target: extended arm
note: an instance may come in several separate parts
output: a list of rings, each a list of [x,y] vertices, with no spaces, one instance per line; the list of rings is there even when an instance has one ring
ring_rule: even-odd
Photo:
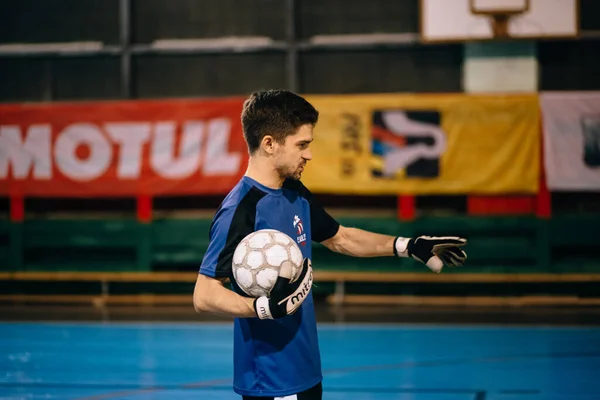
[[[340,226],[336,235],[322,242],[326,247],[335,252],[355,257],[394,256],[393,248],[395,237],[371,232],[356,228]]]
[[[467,243],[466,239],[458,237],[439,237],[421,236],[414,238],[407,238],[385,235],[367,231],[360,229],[341,226],[314,198],[308,189],[296,181],[295,185],[303,196],[308,199],[311,207],[312,240],[321,243],[332,251],[356,257],[368,257],[387,256],[410,257],[424,264],[433,271],[439,273],[445,265],[452,266],[462,266],[467,258],[466,254],[460,247]]]
[[[466,260],[466,253],[459,248],[466,244],[466,239],[455,237],[438,237],[420,236],[416,238],[405,238],[379,234],[359,229],[340,226],[338,232],[332,237],[322,242],[326,247],[335,252],[356,257],[396,256],[401,257],[409,257],[421,262],[435,272],[440,273],[444,265],[455,266],[462,266]]]

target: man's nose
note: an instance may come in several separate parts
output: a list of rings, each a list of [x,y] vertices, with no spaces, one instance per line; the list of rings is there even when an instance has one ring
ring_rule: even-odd
[[[307,161],[312,159],[312,153],[310,149],[307,149],[303,152],[302,157],[303,159],[307,160]]]

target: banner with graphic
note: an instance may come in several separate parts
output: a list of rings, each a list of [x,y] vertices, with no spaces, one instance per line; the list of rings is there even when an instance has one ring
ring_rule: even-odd
[[[181,100],[68,103],[45,105],[0,105],[0,195],[77,197],[204,194],[226,194],[245,172],[248,157],[240,122],[243,97],[221,100]],[[303,181],[314,192],[358,194],[452,194],[536,193],[538,184],[540,148],[539,143],[539,108],[536,96],[482,96],[454,94],[450,95],[402,95],[306,96],[321,113],[311,149],[314,157],[304,172]]]
[[[534,193],[538,190],[540,167],[540,147],[539,104],[536,96],[484,96],[458,94],[438,95],[389,95],[331,96],[309,96],[308,100],[321,112],[312,148],[313,158],[305,172],[303,181],[313,192],[355,194],[467,194]]]
[[[600,92],[549,92],[541,94],[541,104],[543,119],[544,145],[544,155],[548,189],[560,191],[600,191]]]
[[[0,195],[15,194],[27,196],[62,196],[77,197],[150,195],[227,193],[245,172],[248,154],[241,130],[240,114],[244,98],[221,100],[186,100],[101,102],[42,105],[0,105]]]

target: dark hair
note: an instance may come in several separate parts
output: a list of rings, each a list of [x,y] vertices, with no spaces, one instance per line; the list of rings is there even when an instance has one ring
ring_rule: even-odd
[[[244,103],[241,117],[243,132],[250,154],[254,153],[259,147],[264,136],[271,135],[279,143],[283,143],[287,136],[295,134],[298,128],[306,124],[316,125],[318,118],[318,111],[307,101],[302,97],[294,93],[283,90],[270,90],[252,93]]]

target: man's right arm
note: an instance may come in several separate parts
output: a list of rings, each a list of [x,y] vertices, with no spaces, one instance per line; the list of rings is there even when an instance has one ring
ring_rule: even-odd
[[[269,295],[260,297],[256,299],[244,297],[224,287],[223,280],[232,276],[232,259],[234,251],[242,239],[254,230],[254,220],[243,213],[249,209],[239,208],[221,208],[215,217],[209,233],[210,242],[202,261],[193,296],[193,303],[196,311],[241,318],[256,317],[263,319],[273,319],[280,318],[293,313],[301,305],[311,289],[313,276],[311,263],[309,259],[304,259],[302,271],[295,281],[291,281],[292,275],[291,264],[285,264],[288,268],[281,268],[279,275]]]
[[[292,273],[291,263],[286,263],[280,268],[279,275],[269,295],[254,299],[241,296],[223,286],[223,282],[217,279],[206,276],[201,273],[198,276],[193,298],[194,306],[197,312],[208,312],[214,314],[243,318],[250,317],[257,317],[261,319],[274,319],[281,318],[294,313],[301,305],[308,296],[312,286],[313,278],[312,266],[310,259],[306,258],[303,262],[302,270],[299,276],[295,281],[291,281]]]
[[[209,277],[200,273],[198,276],[193,296],[193,302],[195,310],[199,313],[204,312],[218,315],[235,317],[240,318],[257,317],[254,307],[254,299],[244,297],[224,287],[222,280]]]

